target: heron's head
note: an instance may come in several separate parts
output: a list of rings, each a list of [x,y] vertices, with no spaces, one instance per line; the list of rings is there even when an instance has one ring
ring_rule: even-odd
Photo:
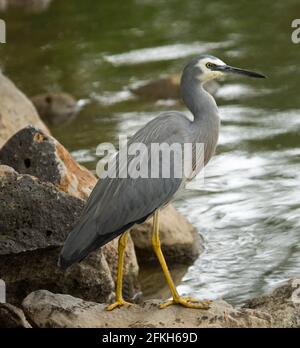
[[[248,70],[233,67],[228,65],[221,60],[216,57],[209,55],[202,55],[195,58],[187,65],[185,69],[185,73],[193,75],[193,78],[200,80],[200,82],[204,83],[210,80],[222,77],[227,74],[238,74],[256,78],[265,78],[265,76],[259,73]]]

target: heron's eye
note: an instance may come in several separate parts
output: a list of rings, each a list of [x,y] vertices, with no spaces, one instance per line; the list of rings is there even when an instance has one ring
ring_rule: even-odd
[[[215,64],[211,63],[207,63],[206,66],[207,68],[211,69],[215,67]]]

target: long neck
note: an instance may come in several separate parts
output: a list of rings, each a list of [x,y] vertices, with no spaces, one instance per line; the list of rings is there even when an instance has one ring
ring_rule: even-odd
[[[197,79],[191,78],[187,78],[183,75],[181,83],[181,91],[183,100],[195,118],[190,124],[190,134],[194,143],[200,143],[204,144],[204,164],[206,164],[213,155],[218,141],[220,120],[219,118],[217,105],[213,97],[206,91],[204,89],[202,85]]]
[[[215,101],[213,97],[203,88],[203,84],[197,79],[183,76],[181,82],[181,92],[182,98],[184,102],[188,108],[192,113],[194,117],[194,123],[202,122],[206,119],[210,118],[214,118],[218,113],[218,109]]]

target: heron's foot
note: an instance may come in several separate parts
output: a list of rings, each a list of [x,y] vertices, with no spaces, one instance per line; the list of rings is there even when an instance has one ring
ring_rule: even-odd
[[[122,306],[128,307],[132,305],[133,304],[125,301],[126,300],[121,299],[119,300],[118,300],[112,304],[106,307],[107,312],[108,311],[111,311],[115,309],[116,308],[124,307]]]
[[[159,308],[163,309],[171,305],[180,305],[187,308],[198,309],[208,310],[212,301],[200,301],[196,299],[189,297],[176,297],[161,304]]]

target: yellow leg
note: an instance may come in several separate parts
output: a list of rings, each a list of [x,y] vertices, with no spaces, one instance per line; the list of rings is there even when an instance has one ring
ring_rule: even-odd
[[[132,305],[124,300],[122,294],[122,284],[123,272],[124,256],[127,243],[129,234],[129,231],[127,231],[119,237],[118,250],[118,268],[117,273],[116,294],[116,302],[110,305],[105,310],[110,311],[118,307]]]
[[[174,284],[170,273],[163,254],[161,249],[161,245],[159,235],[159,213],[157,210],[154,214],[153,221],[152,244],[157,257],[159,261],[164,274],[172,295],[172,300],[169,300],[164,303],[160,305],[160,308],[165,308],[171,305],[176,304],[181,305],[188,308],[203,309],[209,309],[209,304],[210,306],[211,301],[207,301],[203,302],[193,299],[189,297],[186,298],[180,297]]]

